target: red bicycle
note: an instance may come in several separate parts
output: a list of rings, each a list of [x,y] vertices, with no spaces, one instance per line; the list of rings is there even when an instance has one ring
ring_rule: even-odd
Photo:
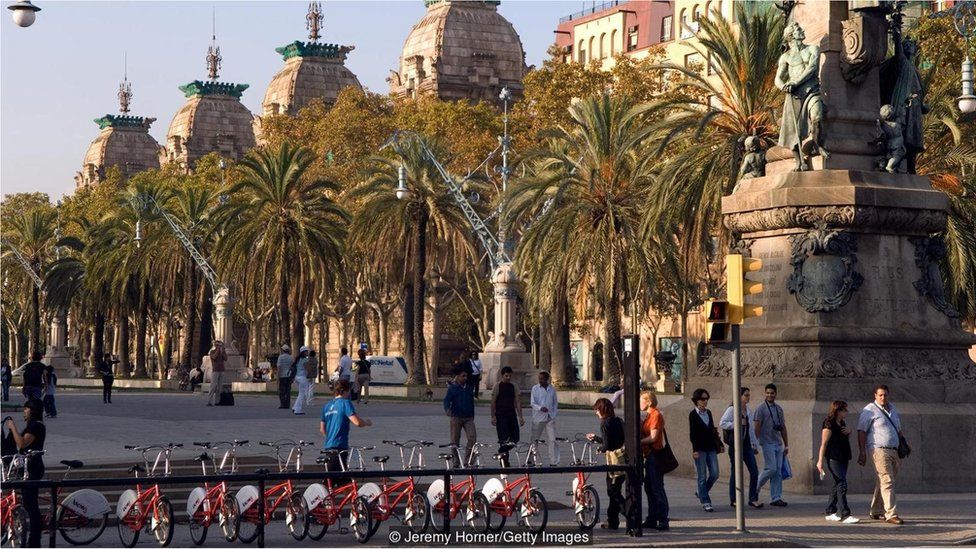
[[[456,483],[452,481],[450,488],[450,507],[446,506],[444,500],[445,489],[443,479],[435,479],[428,489],[427,495],[432,515],[430,523],[435,532],[444,533],[444,517],[449,514],[452,521],[457,517],[462,507],[466,510],[464,520],[468,526],[479,532],[486,532],[489,527],[488,516],[490,503],[483,492],[477,490],[473,473],[469,473],[466,478]],[[452,444],[438,446],[441,448],[449,448],[449,453],[438,454],[439,459],[444,460],[446,469],[450,469],[456,457],[458,463],[465,463],[460,446]],[[490,446],[489,444],[474,443],[465,467],[470,470],[480,467],[480,448]]]
[[[309,537],[314,540],[320,540],[331,526],[340,522],[341,516],[346,506],[350,507],[349,522],[357,541],[365,544],[375,531],[372,525],[373,520],[369,504],[369,496],[375,494],[364,494],[354,477],[340,486],[334,486],[332,478],[327,478],[325,484],[318,483],[310,485],[304,493],[304,500],[309,510]],[[374,447],[352,447],[347,450],[325,450],[315,463],[324,465],[329,472],[329,464],[338,462],[340,471],[357,470],[365,470],[362,453]],[[346,463],[349,459],[353,460],[354,466],[350,468]]]
[[[22,547],[27,545],[28,525],[28,516],[26,511],[17,499],[16,490],[8,490],[0,499],[0,529],[2,533],[0,545],[5,545],[9,542],[11,547]],[[16,454],[2,457],[5,466],[0,467],[0,480],[4,482],[15,479],[20,476],[19,472],[23,469],[23,474],[26,478],[26,455]],[[43,453],[41,452],[29,451],[27,455]]]
[[[304,498],[294,490],[294,486],[292,480],[287,480],[265,490],[263,496],[255,485],[246,485],[235,494],[240,513],[238,536],[243,543],[250,543],[255,540],[258,534],[258,524],[262,522],[265,526],[270,523],[276,510],[284,504],[284,519],[289,532],[295,540],[303,540],[308,532],[308,510]],[[274,449],[279,472],[286,472],[293,464],[295,472],[302,472],[302,448],[312,446],[313,442],[285,440],[258,443]],[[262,496],[266,500],[264,516],[260,516],[258,501]],[[259,469],[258,473],[268,473],[266,469]],[[284,449],[288,450],[287,457],[281,453]]]
[[[413,532],[422,533],[427,530],[430,520],[430,504],[423,492],[417,491],[414,477],[411,475],[406,479],[389,485],[389,477],[384,476],[378,493],[369,501],[371,509],[372,521],[371,535],[375,534],[382,522],[388,520],[395,515]],[[382,442],[393,446],[399,449],[403,470],[424,469],[423,448],[434,444],[426,441],[411,440],[403,443],[386,440]],[[390,456],[374,456],[372,460],[380,465],[381,471],[385,472],[385,464]],[[396,514],[396,509],[402,501],[405,505],[402,517]],[[369,485],[376,486],[372,482],[362,487],[362,492],[374,492]]]
[[[226,481],[222,481],[212,486],[208,483],[194,489],[189,495],[187,501],[187,513],[191,540],[198,547],[205,542],[209,527],[214,524],[219,525],[226,541],[231,542],[235,541],[238,534],[240,515],[236,499],[229,494]],[[232,474],[237,472],[236,452],[237,448],[247,444],[247,440],[229,442],[193,442],[194,446],[203,447],[205,451],[194,460],[200,463],[203,475],[207,476],[207,462],[212,462],[215,474]],[[218,465],[216,454],[222,450],[223,454]]]
[[[175,520],[172,505],[168,498],[162,496],[158,483],[145,488],[137,482],[135,490],[130,489],[125,491],[120,495],[116,509],[118,519],[118,530],[121,542],[126,547],[132,547],[137,543],[140,533],[144,528],[147,534],[153,534],[158,544],[163,547],[168,546],[172,540]],[[156,476],[159,466],[163,467],[162,476],[170,476],[170,456],[173,450],[184,445],[171,443],[166,445],[136,446],[124,446],[127,449],[141,452],[144,465],[136,464],[128,470],[138,479],[141,472],[150,478]],[[157,453],[151,467],[149,464],[149,455],[153,452]]]
[[[518,512],[518,523],[537,535],[544,530],[548,520],[548,507],[546,499],[540,491],[531,485],[531,476],[527,473],[509,483],[506,475],[489,479],[481,490],[489,504],[485,520],[490,531],[501,531],[508,517]],[[537,444],[544,441],[537,440],[530,443],[504,444],[501,452],[492,457],[499,462],[501,467],[505,467],[505,453],[514,449],[518,460],[527,467],[538,463]],[[518,457],[524,450],[527,459],[521,461]],[[493,515],[498,517],[497,523],[493,524]]]
[[[580,528],[586,530],[594,528],[599,517],[600,507],[600,502],[597,490],[589,481],[591,473],[585,473],[581,470],[576,473],[572,486],[572,490],[565,494],[573,498],[573,506],[575,515]],[[593,452],[594,442],[587,439],[585,433],[577,433],[572,441],[565,438],[557,437],[556,442],[569,443],[573,457],[571,462],[577,466],[594,466]],[[582,445],[578,453],[578,444]]]

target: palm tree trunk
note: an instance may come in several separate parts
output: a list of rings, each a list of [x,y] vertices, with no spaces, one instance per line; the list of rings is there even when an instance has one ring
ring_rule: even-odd
[[[305,311],[296,306],[294,309],[294,315],[292,315],[292,321],[291,338],[293,351],[310,342],[305,342],[305,322],[304,324]]]
[[[147,278],[144,283],[142,292],[136,338],[136,365],[134,377],[141,378],[147,377],[146,360],[146,352],[147,344],[149,307],[150,295],[150,286]]]
[[[105,336],[105,317],[104,313],[100,311],[96,311],[94,315],[94,325],[93,329],[91,351],[89,359],[92,369],[96,369],[98,361],[101,361],[104,355]]]
[[[30,335],[30,352],[39,351],[43,352],[41,345],[41,318],[39,290],[35,284],[32,288],[31,302],[32,312]]]
[[[421,208],[417,215],[417,224],[414,235],[412,255],[413,259],[413,280],[415,304],[413,312],[413,368],[408,373],[407,384],[416,384],[421,382],[420,376],[424,362],[424,355],[425,343],[424,328],[426,293],[425,273],[426,269],[426,232],[429,215],[425,209]],[[429,384],[435,380],[427,380]]]
[[[416,301],[412,284],[407,284],[404,288],[403,310],[402,314],[403,332],[402,336],[403,342],[402,355],[406,358],[408,372],[414,371],[413,338],[413,313]]]
[[[540,318],[538,333],[539,335],[538,340],[537,367],[544,370],[550,369],[552,361],[552,326],[551,313],[543,312],[540,312]]]
[[[382,356],[387,356],[389,352],[388,329],[389,313],[384,310],[377,312],[379,336],[378,336],[381,353]]]
[[[279,325],[280,345],[290,341],[290,333],[291,329],[288,305],[288,295],[287,274],[282,272],[280,281],[278,302],[279,312]]]
[[[194,264],[188,261],[185,272],[186,282],[184,286],[184,308],[186,315],[186,320],[184,326],[184,344],[179,366],[181,371],[187,371],[193,367],[194,343],[196,339],[198,326],[197,319],[197,304],[198,282]]]
[[[619,293],[619,274],[615,270],[613,277],[610,294],[605,312],[606,322],[605,331],[606,337],[605,348],[605,362],[608,382],[619,386],[621,382],[622,364],[621,319],[621,305]]]
[[[119,346],[120,352],[119,361],[120,359],[119,367],[123,377],[130,377],[131,372],[130,349],[130,328],[129,319],[126,314],[121,314],[118,320],[120,328],[119,333]]]
[[[208,283],[202,284],[200,295],[200,307],[201,315],[200,319],[201,325],[198,351],[196,359],[202,360],[202,357],[208,354],[212,345],[213,335],[213,298],[212,289]]]
[[[551,324],[552,330],[552,371],[554,383],[564,386],[574,385],[576,380],[575,371],[572,361],[570,346],[569,311],[569,304],[565,298],[561,297],[556,308],[556,313]]]

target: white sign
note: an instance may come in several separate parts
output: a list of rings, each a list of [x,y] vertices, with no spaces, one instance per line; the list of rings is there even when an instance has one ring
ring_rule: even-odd
[[[370,363],[370,384],[381,385],[402,385],[406,382],[407,376],[407,370],[405,362],[402,357],[381,356],[370,356],[366,358]]]

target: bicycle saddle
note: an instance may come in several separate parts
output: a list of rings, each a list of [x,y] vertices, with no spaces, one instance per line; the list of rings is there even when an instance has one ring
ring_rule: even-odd
[[[496,460],[500,460],[504,458],[506,454],[502,453],[497,453],[492,456],[492,459]]]
[[[320,464],[326,464],[329,462],[329,458],[324,456],[316,458],[315,463]]]
[[[255,470],[255,473],[264,475],[270,473],[270,470],[266,468],[260,468]]]
[[[443,453],[438,455],[438,458],[442,460],[446,460],[453,459],[453,456],[450,454]]]
[[[389,456],[375,456],[372,458],[374,462],[379,463],[385,463],[389,460]]]
[[[504,452],[506,452],[516,447],[517,446],[515,443],[507,442],[502,444],[500,449]]]
[[[562,437],[557,437],[556,436],[555,441],[564,443],[570,441],[566,438]]]
[[[74,460],[62,460],[60,463],[70,468],[76,469],[80,468],[84,465],[82,461]]]
[[[137,464],[132,466],[127,470],[130,474],[138,472],[139,473],[145,473],[146,469],[141,465]]]
[[[210,457],[207,453],[203,453],[198,456],[198,457],[194,458],[194,461],[199,462],[210,461]]]

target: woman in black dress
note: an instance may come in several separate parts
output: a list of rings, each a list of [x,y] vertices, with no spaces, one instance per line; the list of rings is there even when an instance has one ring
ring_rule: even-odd
[[[38,451],[43,451],[46,434],[45,426],[42,421],[44,413],[42,400],[36,399],[31,399],[24,405],[23,412],[26,425],[23,431],[18,432],[12,418],[7,418],[7,426],[14,438],[17,448],[22,454],[31,450]],[[40,547],[42,527],[42,519],[39,505],[37,488],[25,488],[21,490],[22,503],[29,517],[29,531],[27,543],[27,547]],[[44,475],[45,467],[41,456],[37,456],[28,460],[27,465],[28,480],[40,480]]]
[[[848,404],[843,401],[833,401],[828,415],[823,423],[822,438],[817,465],[822,480],[828,473],[833,484],[829,494],[829,499],[825,514],[826,520],[832,522],[842,522],[846,524],[855,524],[859,522],[858,518],[852,516],[847,499],[847,476],[848,466],[852,456],[849,438],[851,430],[846,424],[846,418],[848,411]]]
[[[623,422],[620,418],[615,416],[614,408],[609,399],[600,397],[593,405],[593,409],[601,421],[601,434],[589,433],[586,438],[598,444],[597,451],[605,454],[609,465],[626,464],[626,457],[624,451],[624,427]],[[626,502],[623,491],[626,480],[626,473],[618,471],[607,472],[607,491],[609,503],[607,509],[606,522],[601,524],[601,528],[615,530],[619,528],[619,517],[621,513],[627,516]],[[629,519],[626,524],[631,525]]]

